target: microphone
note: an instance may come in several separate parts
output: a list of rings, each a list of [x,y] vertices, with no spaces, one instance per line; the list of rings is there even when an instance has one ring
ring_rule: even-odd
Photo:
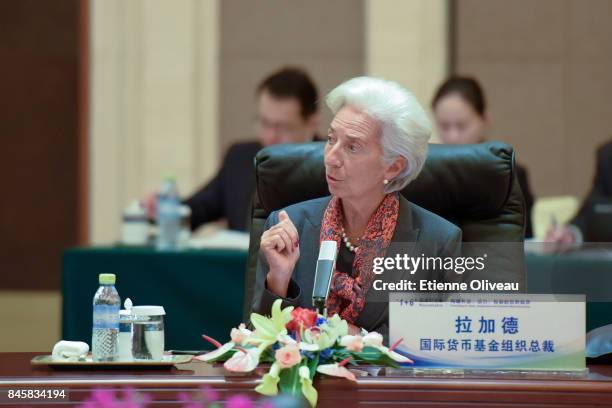
[[[335,269],[335,265],[337,253],[337,242],[328,240],[321,243],[319,254],[316,267],[315,277],[312,296],[312,300],[313,306],[317,309],[319,313],[324,315],[325,305],[328,295],[332,276]]]

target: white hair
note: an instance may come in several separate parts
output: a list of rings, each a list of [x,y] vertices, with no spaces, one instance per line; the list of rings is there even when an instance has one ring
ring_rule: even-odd
[[[386,185],[385,190],[388,193],[400,190],[417,177],[423,167],[427,154],[428,142],[432,132],[431,123],[422,107],[413,94],[397,83],[383,79],[363,76],[351,79],[339,85],[328,94],[326,98],[327,105],[335,115],[343,106],[348,105],[361,110],[380,122],[382,130],[381,135],[381,144],[383,152],[383,163],[390,164],[399,156],[404,157],[407,161],[405,169]]]

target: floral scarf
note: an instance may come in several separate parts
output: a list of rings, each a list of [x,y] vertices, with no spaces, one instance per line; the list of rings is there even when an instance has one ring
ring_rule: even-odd
[[[366,295],[374,280],[373,261],[374,257],[384,257],[396,227],[399,211],[399,198],[397,193],[387,194],[373,215],[368,222],[365,233],[355,254],[353,265],[353,277],[343,272],[335,271],[332,277],[327,305],[328,315],[338,314],[350,323],[354,323],[365,306]],[[320,233],[320,241],[331,240],[338,242],[338,248],[343,245],[341,232],[343,223],[343,212],[340,198],[332,197],[324,213]]]

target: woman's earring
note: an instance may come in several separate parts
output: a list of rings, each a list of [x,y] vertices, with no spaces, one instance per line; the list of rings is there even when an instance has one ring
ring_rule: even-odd
[[[386,186],[389,182],[389,180],[385,179],[383,181],[384,186],[385,184]]]

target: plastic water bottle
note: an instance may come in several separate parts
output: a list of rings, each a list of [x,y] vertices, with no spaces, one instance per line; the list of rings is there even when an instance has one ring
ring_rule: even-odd
[[[158,250],[166,251],[177,250],[179,242],[179,237],[181,229],[181,214],[180,210],[181,204],[177,185],[174,177],[167,177],[162,185],[158,195],[157,206],[157,223],[158,229],[156,246]]]
[[[116,361],[118,358],[118,342],[119,322],[120,298],[115,286],[116,278],[114,274],[99,274],[99,281],[100,286],[93,299],[93,319],[92,342],[92,353],[93,361]]]

